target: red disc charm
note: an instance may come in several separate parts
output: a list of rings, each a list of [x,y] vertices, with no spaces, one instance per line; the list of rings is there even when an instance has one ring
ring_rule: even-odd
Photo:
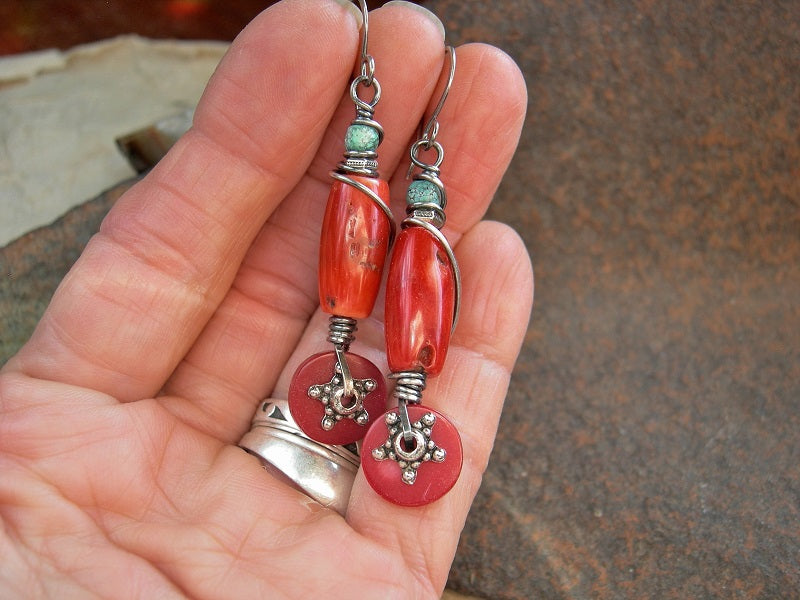
[[[306,435],[319,442],[326,444],[341,445],[353,443],[363,438],[372,422],[381,417],[386,407],[386,385],[381,372],[374,364],[361,356],[349,353],[345,355],[353,381],[353,394],[349,397],[345,395],[343,378],[334,351],[312,355],[301,364],[295,373],[289,388],[288,399],[291,416]]]
[[[412,442],[406,445],[398,411],[394,409],[375,419],[362,444],[362,465],[364,473],[371,487],[386,500],[401,506],[421,506],[436,501],[451,489],[460,475],[463,457],[460,437],[455,427],[441,413],[423,406],[407,406],[412,434]]]

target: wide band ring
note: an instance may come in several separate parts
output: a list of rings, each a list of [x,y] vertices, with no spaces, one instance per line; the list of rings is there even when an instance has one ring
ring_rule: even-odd
[[[238,445],[258,458],[266,470],[286,481],[319,503],[344,515],[346,511],[354,479],[360,463],[357,445],[337,446],[322,444],[306,436],[293,420],[286,400],[267,399],[260,404],[253,418],[251,430],[242,437]]]

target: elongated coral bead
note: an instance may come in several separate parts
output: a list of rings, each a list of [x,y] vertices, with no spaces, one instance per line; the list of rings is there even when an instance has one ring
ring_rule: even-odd
[[[367,317],[372,311],[379,289],[388,248],[391,227],[387,216],[365,193],[338,180],[332,185],[322,227],[319,263],[319,295],[322,310],[327,313],[356,319]],[[388,183],[376,178],[348,175],[374,192],[387,204],[389,203]]]
[[[420,227],[411,226],[403,230],[398,237],[389,269],[385,309],[385,329],[388,363],[392,372],[423,369],[430,375],[436,375],[442,371],[449,343],[455,302],[455,285],[453,268],[442,245],[431,233]]]

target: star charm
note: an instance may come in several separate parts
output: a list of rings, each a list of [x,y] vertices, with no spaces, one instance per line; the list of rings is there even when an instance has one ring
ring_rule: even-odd
[[[409,448],[405,441],[399,415],[394,412],[388,412],[385,417],[385,421],[388,431],[388,439],[383,445],[376,448],[371,452],[373,459],[380,461],[390,459],[396,461],[402,470],[402,481],[409,485],[414,485],[417,475],[417,470],[423,462],[432,461],[441,463],[445,460],[446,451],[438,446],[431,438],[432,429],[437,417],[432,413],[428,412],[412,425],[413,446]]]
[[[322,428],[327,431],[331,431],[337,422],[345,418],[351,419],[361,426],[368,424],[369,420],[369,415],[363,404],[363,398],[377,387],[376,381],[372,379],[353,379],[354,395],[349,398],[344,395],[344,385],[340,367],[338,362],[335,367],[335,372],[330,382],[310,386],[307,393],[309,397],[320,401],[325,407],[325,414],[321,422]]]

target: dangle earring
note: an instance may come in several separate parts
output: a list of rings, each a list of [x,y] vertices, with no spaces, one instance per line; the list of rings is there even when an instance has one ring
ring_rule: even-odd
[[[368,52],[368,12],[365,0],[360,0],[363,21],[360,74],[351,83],[350,94],[356,108],[356,115],[346,132],[344,159],[331,174],[333,180],[322,226],[319,255],[319,297],[322,310],[330,315],[328,339],[333,345],[333,350],[311,356],[299,366],[291,382],[288,396],[289,410],[293,419],[306,435],[322,444],[341,445],[353,444],[364,437],[372,420],[385,411],[386,385],[379,369],[365,358],[348,352],[357,328],[357,319],[370,316],[380,287],[385,260],[395,234],[394,220],[390,210],[388,183],[378,177],[377,148],[383,137],[382,126],[372,118],[381,94],[381,87],[374,75],[375,62]],[[359,97],[359,87],[372,88],[372,99],[368,102]]]
[[[441,98],[420,137],[410,148],[411,168],[421,169],[410,185],[407,194],[406,217],[402,223],[389,268],[385,310],[385,332],[388,363],[396,384],[393,394],[398,406],[388,411],[370,427],[362,446],[362,465],[366,478],[375,491],[390,502],[405,506],[421,506],[437,500],[451,489],[459,477],[462,465],[462,449],[459,433],[446,417],[434,410],[420,406],[427,376],[437,376],[443,367],[451,335],[457,320],[461,291],[460,272],[451,247],[440,230],[445,222],[446,193],[439,176],[444,150],[436,140],[439,127],[437,119],[453,82],[456,64],[455,49],[447,46],[450,59],[449,75]],[[422,149],[435,152],[437,160],[427,164],[418,156]]]

